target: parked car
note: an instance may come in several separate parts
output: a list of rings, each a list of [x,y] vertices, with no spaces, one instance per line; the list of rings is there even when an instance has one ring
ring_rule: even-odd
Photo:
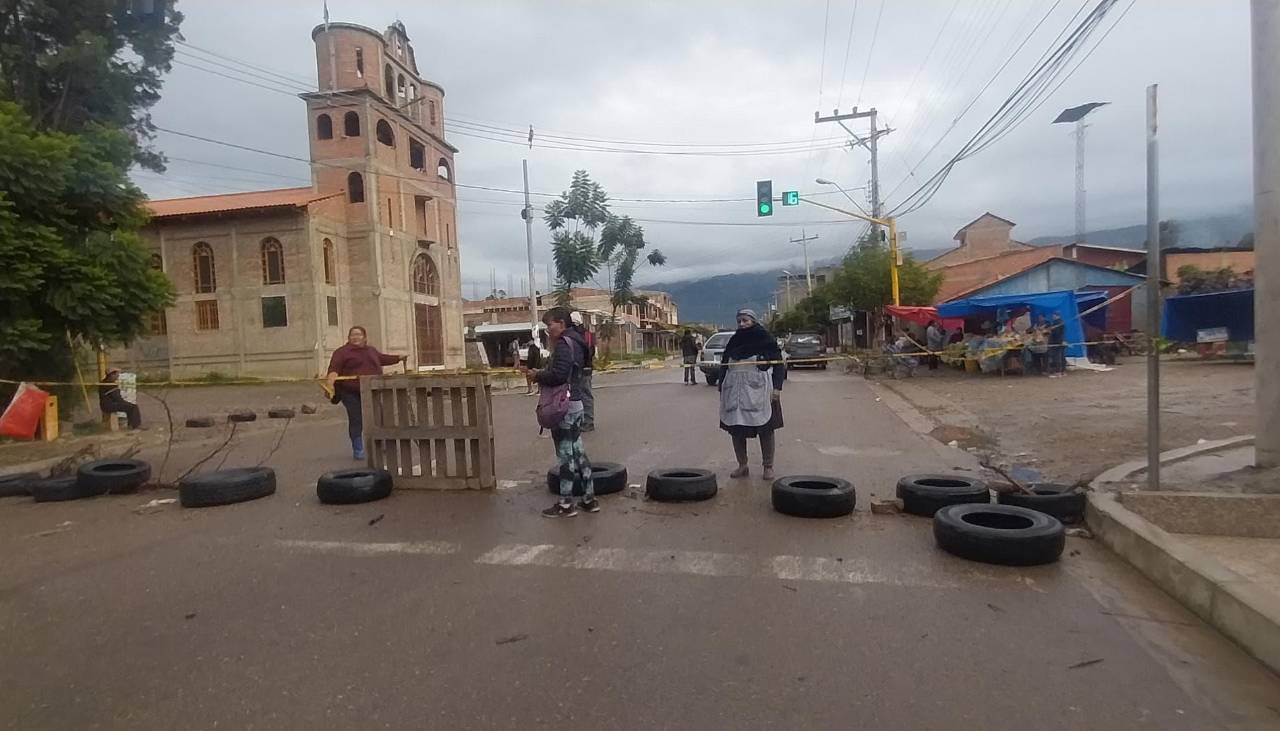
[[[722,354],[729,340],[733,336],[733,331],[720,331],[709,337],[704,343],[698,357],[698,366],[707,384],[713,386],[717,385],[720,375],[720,367]]]
[[[788,366],[793,368],[798,367],[814,367],[825,370],[827,366],[827,361],[793,363],[789,361],[821,358],[825,354],[821,336],[815,333],[794,333],[787,338],[784,351],[789,362]]]

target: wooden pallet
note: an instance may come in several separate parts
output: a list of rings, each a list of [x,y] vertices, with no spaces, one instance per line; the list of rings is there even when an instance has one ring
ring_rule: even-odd
[[[447,490],[496,488],[491,386],[486,374],[423,375],[372,376],[360,378],[365,442],[369,466],[390,471],[395,488]]]

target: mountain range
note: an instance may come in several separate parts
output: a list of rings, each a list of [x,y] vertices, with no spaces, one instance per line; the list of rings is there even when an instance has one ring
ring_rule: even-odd
[[[781,270],[727,274],[693,280],[647,284],[644,288],[669,292],[678,305],[681,322],[713,323],[728,327],[737,310],[744,307],[752,308],[764,316],[773,300]],[[1203,247],[1236,246],[1244,235],[1253,231],[1252,212],[1243,210],[1235,213],[1177,220],[1180,229],[1178,245]],[[1087,240],[1098,245],[1140,249],[1145,248],[1146,224],[1129,226],[1091,231],[1087,235]],[[1038,236],[1026,242],[1036,247],[1072,241],[1075,234]],[[909,249],[916,260],[928,260],[954,247]]]

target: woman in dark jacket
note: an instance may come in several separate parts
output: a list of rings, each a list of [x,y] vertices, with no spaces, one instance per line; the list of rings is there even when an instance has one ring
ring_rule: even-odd
[[[774,431],[783,426],[780,396],[786,371],[776,339],[760,324],[754,310],[744,309],[737,313],[737,330],[728,343],[723,353],[720,380],[720,427],[730,433],[738,467],[730,474],[734,479],[749,475],[746,440],[758,437],[761,445],[764,480],[772,480],[775,449]]]
[[[547,517],[572,517],[580,510],[593,513],[600,509],[595,496],[591,465],[581,438],[585,410],[582,401],[582,380],[589,348],[577,329],[570,326],[570,314],[568,308],[556,307],[548,311],[543,318],[552,349],[550,361],[545,369],[537,370],[521,367],[529,381],[543,387],[569,386],[569,409],[561,422],[551,430],[559,464],[560,498],[557,503],[541,513]],[[576,508],[572,498],[575,484],[581,485],[583,498]],[[535,341],[529,347],[538,348]]]

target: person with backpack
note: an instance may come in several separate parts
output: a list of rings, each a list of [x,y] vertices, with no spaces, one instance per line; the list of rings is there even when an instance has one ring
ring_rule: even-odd
[[[555,306],[544,315],[552,355],[546,368],[538,370],[520,367],[529,382],[538,384],[541,390],[537,410],[539,425],[550,429],[559,464],[560,497],[556,504],[542,511],[542,515],[549,518],[572,517],[580,510],[591,513],[599,512],[600,507],[595,495],[591,465],[581,437],[585,411],[582,396],[582,379],[586,368],[589,349],[581,333],[572,324],[569,309]],[[581,486],[583,499],[575,506],[572,498],[575,486]]]

